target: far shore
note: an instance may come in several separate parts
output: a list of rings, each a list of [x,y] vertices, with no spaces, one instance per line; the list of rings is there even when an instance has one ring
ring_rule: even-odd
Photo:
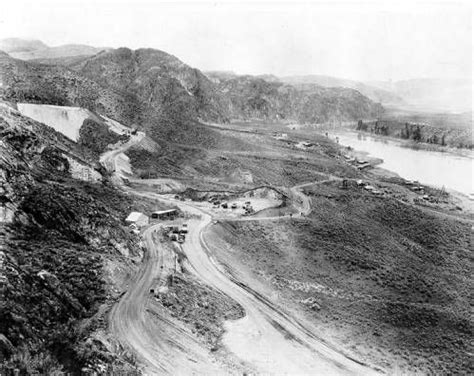
[[[448,146],[444,146],[436,144],[432,144],[423,142],[416,142],[412,140],[408,140],[399,138],[398,137],[381,135],[363,131],[359,131],[352,129],[346,129],[342,128],[339,130],[334,132],[334,134],[343,133],[349,133],[360,134],[364,136],[371,137],[383,141],[390,141],[399,144],[400,147],[409,148],[415,150],[420,150],[424,151],[433,152],[448,153],[464,157],[470,158],[474,158],[474,151],[470,149],[464,148],[457,148]]]

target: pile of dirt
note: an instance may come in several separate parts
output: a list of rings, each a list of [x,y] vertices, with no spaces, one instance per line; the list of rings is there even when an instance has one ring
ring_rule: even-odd
[[[379,198],[361,190],[343,190],[336,184],[315,186],[307,191],[312,195],[312,213],[308,218],[289,221],[255,222],[223,222],[211,227],[213,233],[206,234],[206,242],[211,243],[217,237],[223,238],[225,244],[217,243],[213,249],[222,262],[241,271],[250,270],[249,285],[253,278],[269,288],[265,293],[281,297],[281,304],[305,315],[326,338],[331,338],[359,357],[393,372],[397,368],[403,372],[442,373],[466,374],[472,372],[469,357],[470,339],[474,326],[470,310],[470,292],[474,286],[472,282],[471,231],[470,225],[424,211],[390,198]]]
[[[189,325],[194,333],[200,337],[210,346],[213,351],[217,350],[219,345],[219,341],[224,331],[223,326],[223,322],[227,320],[233,320],[241,318],[245,314],[243,308],[227,296],[216,290],[202,283],[194,277],[188,274],[174,274],[168,287],[168,291],[157,295],[158,302],[170,311],[173,316]]]

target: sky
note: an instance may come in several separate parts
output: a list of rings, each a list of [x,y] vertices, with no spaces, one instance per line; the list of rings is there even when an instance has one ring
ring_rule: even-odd
[[[134,49],[144,47],[160,49],[176,56],[186,63],[202,70],[227,70],[242,74],[274,74],[279,76],[317,74],[365,81],[378,80],[399,80],[415,78],[471,78],[472,64],[472,10],[467,2],[364,1],[264,2],[175,2],[103,0],[61,1],[43,0],[28,1],[18,0],[10,1],[0,0],[0,38],[14,37],[39,39],[51,46],[74,43],[113,47],[125,46]]]

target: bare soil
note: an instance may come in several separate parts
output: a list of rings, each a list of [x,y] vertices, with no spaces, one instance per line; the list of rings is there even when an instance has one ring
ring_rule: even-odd
[[[473,371],[469,357],[473,322],[470,313],[470,293],[472,289],[471,226],[467,223],[440,216],[400,202],[395,197],[375,197],[370,193],[358,189],[342,190],[339,183],[317,185],[306,191],[312,197],[312,213],[308,218],[283,221],[261,222],[221,222],[211,227],[205,237],[207,242],[214,242],[218,260],[250,285],[261,289],[262,293],[296,314],[300,314],[313,324],[317,333],[357,355],[359,359],[376,364],[390,373],[467,374]]]
[[[172,316],[186,323],[197,336],[201,337],[206,344],[214,351],[218,349],[219,345],[219,341],[224,331],[223,324],[225,320],[234,320],[244,316],[244,311],[242,307],[222,293],[202,283],[190,274],[179,273],[174,275],[169,281],[167,293],[157,293],[157,299],[161,305],[170,311]]]

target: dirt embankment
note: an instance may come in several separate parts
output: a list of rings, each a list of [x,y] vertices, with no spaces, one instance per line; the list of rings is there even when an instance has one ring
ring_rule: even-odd
[[[291,311],[305,317],[320,335],[340,345],[363,360],[374,363],[390,372],[448,374],[464,374],[472,372],[469,357],[469,338],[474,326],[470,312],[469,292],[472,288],[470,249],[471,225],[403,204],[392,198],[377,197],[363,190],[342,190],[339,183],[318,186],[307,191],[312,197],[312,211],[308,218],[277,222],[223,222],[210,227],[204,238],[215,245],[218,259],[246,282]]]
[[[201,337],[206,344],[210,346],[213,351],[219,348],[219,341],[224,331],[223,324],[225,320],[234,320],[243,317],[245,313],[241,307],[225,295],[217,291],[202,283],[190,274],[184,273],[180,273],[175,275],[170,279],[166,293],[158,293],[157,298],[160,304],[171,312],[172,316],[188,325],[194,333]]]

